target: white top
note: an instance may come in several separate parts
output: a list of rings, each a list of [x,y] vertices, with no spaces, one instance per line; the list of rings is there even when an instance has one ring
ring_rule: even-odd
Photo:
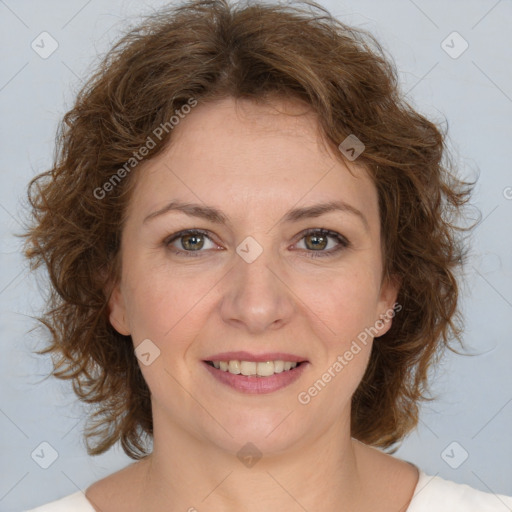
[[[406,512],[510,512],[512,508],[512,497],[488,493],[477,490],[465,484],[459,484],[451,481],[445,480],[438,476],[430,476],[419,470],[419,479],[410,504]],[[42,506],[26,511],[27,512],[96,512],[81,490],[72,494]]]

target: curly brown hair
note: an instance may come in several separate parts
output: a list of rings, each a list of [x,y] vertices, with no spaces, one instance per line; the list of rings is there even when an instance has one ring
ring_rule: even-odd
[[[401,285],[397,301],[403,307],[387,333],[374,343],[366,372],[352,399],[351,435],[362,442],[383,448],[391,448],[417,425],[420,401],[428,399],[427,371],[453,339],[461,343],[462,320],[458,305],[457,270],[462,267],[468,254],[463,233],[471,228],[455,223],[469,199],[474,184],[457,178],[452,158],[447,151],[447,132],[415,111],[400,93],[395,65],[374,37],[368,32],[345,25],[318,4],[308,0],[285,6],[253,3],[231,5],[225,0],[195,0],[157,12],[122,37],[104,58],[94,74],[78,94],[74,107],[65,114],[57,135],[57,148],[53,168],[31,179],[28,190],[32,218],[25,234],[25,253],[33,269],[45,264],[52,285],[44,314],[39,320],[51,332],[51,342],[37,354],[52,353],[54,377],[71,380],[78,399],[96,406],[84,433],[89,455],[103,454],[120,439],[124,452],[134,460],[148,456],[141,437],[153,435],[150,392],[138,366],[131,337],[119,334],[109,322],[108,302],[113,285],[120,279],[120,237],[138,169],[128,172],[126,166],[158,126],[163,125],[192,98],[200,104],[230,96],[263,102],[276,95],[304,100],[318,116],[323,137],[343,162],[347,161],[337,145],[352,133],[366,146],[357,161],[367,169],[378,190],[384,277],[398,276]],[[170,128],[146,154],[146,161],[160,152],[172,137]]]

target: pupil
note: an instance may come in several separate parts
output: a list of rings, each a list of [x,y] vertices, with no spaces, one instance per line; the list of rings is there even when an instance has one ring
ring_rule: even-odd
[[[203,244],[199,244],[201,245],[198,247],[193,245],[197,243],[197,241],[201,239],[201,235],[185,235],[182,241],[182,245],[184,249],[190,249],[195,250],[193,249],[201,248]],[[190,244],[190,240],[193,240],[192,245],[192,247],[188,246],[188,247],[186,246]]]
[[[317,248],[319,247],[323,248],[325,247],[326,237],[317,235],[308,235],[310,236],[306,237],[306,240],[310,240],[312,239],[317,241],[317,242],[313,242],[313,248]],[[318,243],[318,241],[318,240],[322,240],[323,242]],[[307,241],[306,244],[308,245]]]

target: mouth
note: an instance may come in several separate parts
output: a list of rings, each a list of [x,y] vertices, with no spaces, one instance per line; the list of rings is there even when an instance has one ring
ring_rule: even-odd
[[[301,366],[307,363],[307,361],[292,361],[278,360],[264,361],[228,360],[224,361],[220,360],[215,361],[209,360],[204,362],[211,367],[223,372],[241,376],[264,378],[269,377],[286,372],[292,372]]]
[[[254,361],[240,359],[218,360],[203,360],[204,367],[217,383],[243,394],[261,395],[276,392],[289,386],[299,380],[309,365],[309,361],[288,361],[277,359]]]

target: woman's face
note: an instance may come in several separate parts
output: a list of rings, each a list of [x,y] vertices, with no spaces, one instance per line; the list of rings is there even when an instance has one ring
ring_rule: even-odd
[[[378,321],[393,307],[398,289],[390,283],[381,283],[382,272],[377,191],[367,174],[353,162],[354,175],[321,145],[315,117],[311,114],[293,117],[245,100],[228,99],[195,107],[173,130],[173,143],[155,158],[140,165],[122,237],[122,275],[110,301],[110,321],[119,332],[131,335],[138,352],[138,364],[151,391],[155,431],[183,432],[234,453],[249,441],[265,454],[301,446],[335,426],[334,432],[349,432],[350,400],[363,375],[371,349],[372,335],[380,336],[390,328],[390,320]],[[227,361],[232,372],[274,374],[262,377],[223,372],[205,361]],[[256,365],[257,360],[303,362],[294,369],[286,370],[281,363]],[[297,104],[281,101],[276,106],[298,114]],[[338,208],[321,210],[326,203],[338,203]],[[186,212],[177,207],[187,204]]]

